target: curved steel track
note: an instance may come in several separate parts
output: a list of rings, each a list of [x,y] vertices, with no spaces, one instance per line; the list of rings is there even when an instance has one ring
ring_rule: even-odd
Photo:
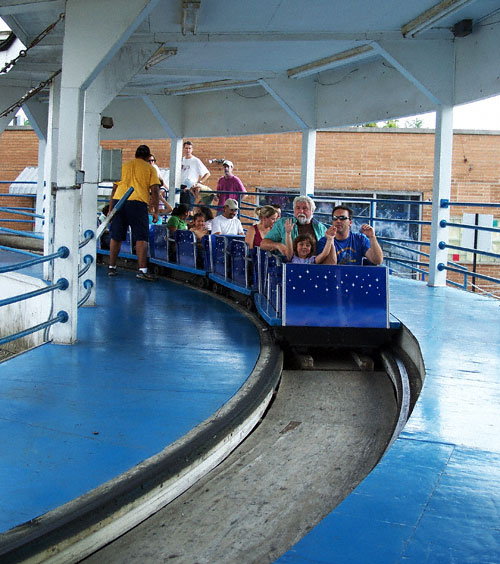
[[[285,369],[274,401],[260,425],[225,461],[186,492],[140,525],[85,560],[85,564],[139,562],[144,564],[161,562],[192,563],[244,564],[272,562],[294,544],[348,495],[371,470],[400,431],[409,411],[409,387],[405,379],[406,370],[402,361],[390,352],[377,353],[373,368],[361,370],[348,352],[328,351],[314,359],[314,368],[303,370]]]

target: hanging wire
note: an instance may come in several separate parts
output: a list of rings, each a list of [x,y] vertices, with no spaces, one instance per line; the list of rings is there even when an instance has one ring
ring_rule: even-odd
[[[65,18],[65,14],[61,13],[56,21],[54,22],[45,29],[31,41],[27,48],[20,51],[17,57],[6,63],[0,71],[0,74],[5,73],[15,65],[19,59],[26,57],[28,51],[39,43],[55,28],[57,24]],[[0,118],[8,116],[11,113],[22,107],[25,102],[49,85],[55,77],[61,73],[61,69],[52,74],[48,79],[42,82],[37,86],[32,88],[17,101],[6,109],[0,114]]]
[[[5,117],[16,110],[22,107],[25,102],[42,90],[52,82],[54,78],[62,72],[62,69],[55,72],[46,80],[40,83],[38,86],[31,89],[25,94],[16,102],[0,113],[0,118]]]
[[[5,64],[3,68],[0,70],[0,74],[5,73],[12,67],[16,64],[19,59],[26,57],[28,51],[39,43],[55,28],[58,23],[64,19],[65,15],[64,13],[61,13],[56,21],[51,24],[45,29],[37,36],[33,39],[26,49],[20,51],[18,55],[13,59]]]

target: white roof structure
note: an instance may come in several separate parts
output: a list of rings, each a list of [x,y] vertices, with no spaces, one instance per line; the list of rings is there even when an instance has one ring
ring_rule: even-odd
[[[13,101],[63,68],[63,85],[77,69],[86,73],[83,90],[100,76],[117,90],[101,113],[114,119],[114,129],[102,131],[102,138],[146,138],[235,135],[330,128],[406,116],[433,110],[441,104],[460,104],[500,93],[496,59],[500,44],[499,5],[497,0],[417,0],[408,3],[397,0],[308,0],[113,0],[0,0],[0,15],[26,46],[65,12],[66,16],[6,74],[0,75],[1,100]],[[46,87],[27,104],[31,122],[40,112],[36,103],[47,106]]]
[[[0,132],[7,126],[18,106],[23,108],[41,141],[39,154],[43,157],[44,194],[37,194],[37,210],[46,202],[45,250],[69,248],[68,260],[55,261],[52,277],[69,279],[69,291],[54,294],[54,311],[66,311],[71,322],[53,327],[54,342],[70,343],[76,341],[78,252],[80,235],[95,229],[100,140],[170,138],[170,186],[180,186],[182,140],[191,137],[219,137],[300,131],[302,135],[301,194],[314,193],[315,131],[437,111],[433,202],[449,199],[452,161],[453,106],[500,94],[498,55],[500,43],[500,6],[498,0],[249,0],[0,0],[0,15],[18,38],[12,45],[0,44],[1,61],[6,61],[0,71]],[[445,285],[447,273],[438,266],[447,259],[446,251],[439,247],[441,223],[448,218],[448,209],[433,206],[429,285]],[[90,266],[88,282],[95,283],[95,266]],[[96,249],[94,241],[90,245],[91,257]],[[87,303],[94,304],[95,292]],[[19,41],[26,47],[21,53]]]

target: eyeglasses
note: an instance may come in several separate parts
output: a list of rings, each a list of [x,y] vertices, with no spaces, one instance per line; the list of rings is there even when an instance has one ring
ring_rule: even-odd
[[[349,220],[350,219],[349,216],[339,215],[341,216],[332,216],[332,221],[340,220],[341,221]]]
[[[150,163],[155,162],[156,162],[156,159],[149,159],[149,161]]]

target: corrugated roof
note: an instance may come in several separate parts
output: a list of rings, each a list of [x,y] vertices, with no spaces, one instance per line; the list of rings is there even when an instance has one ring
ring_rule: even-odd
[[[9,186],[9,194],[36,194],[38,178],[38,167],[26,167],[18,176],[14,182]]]

